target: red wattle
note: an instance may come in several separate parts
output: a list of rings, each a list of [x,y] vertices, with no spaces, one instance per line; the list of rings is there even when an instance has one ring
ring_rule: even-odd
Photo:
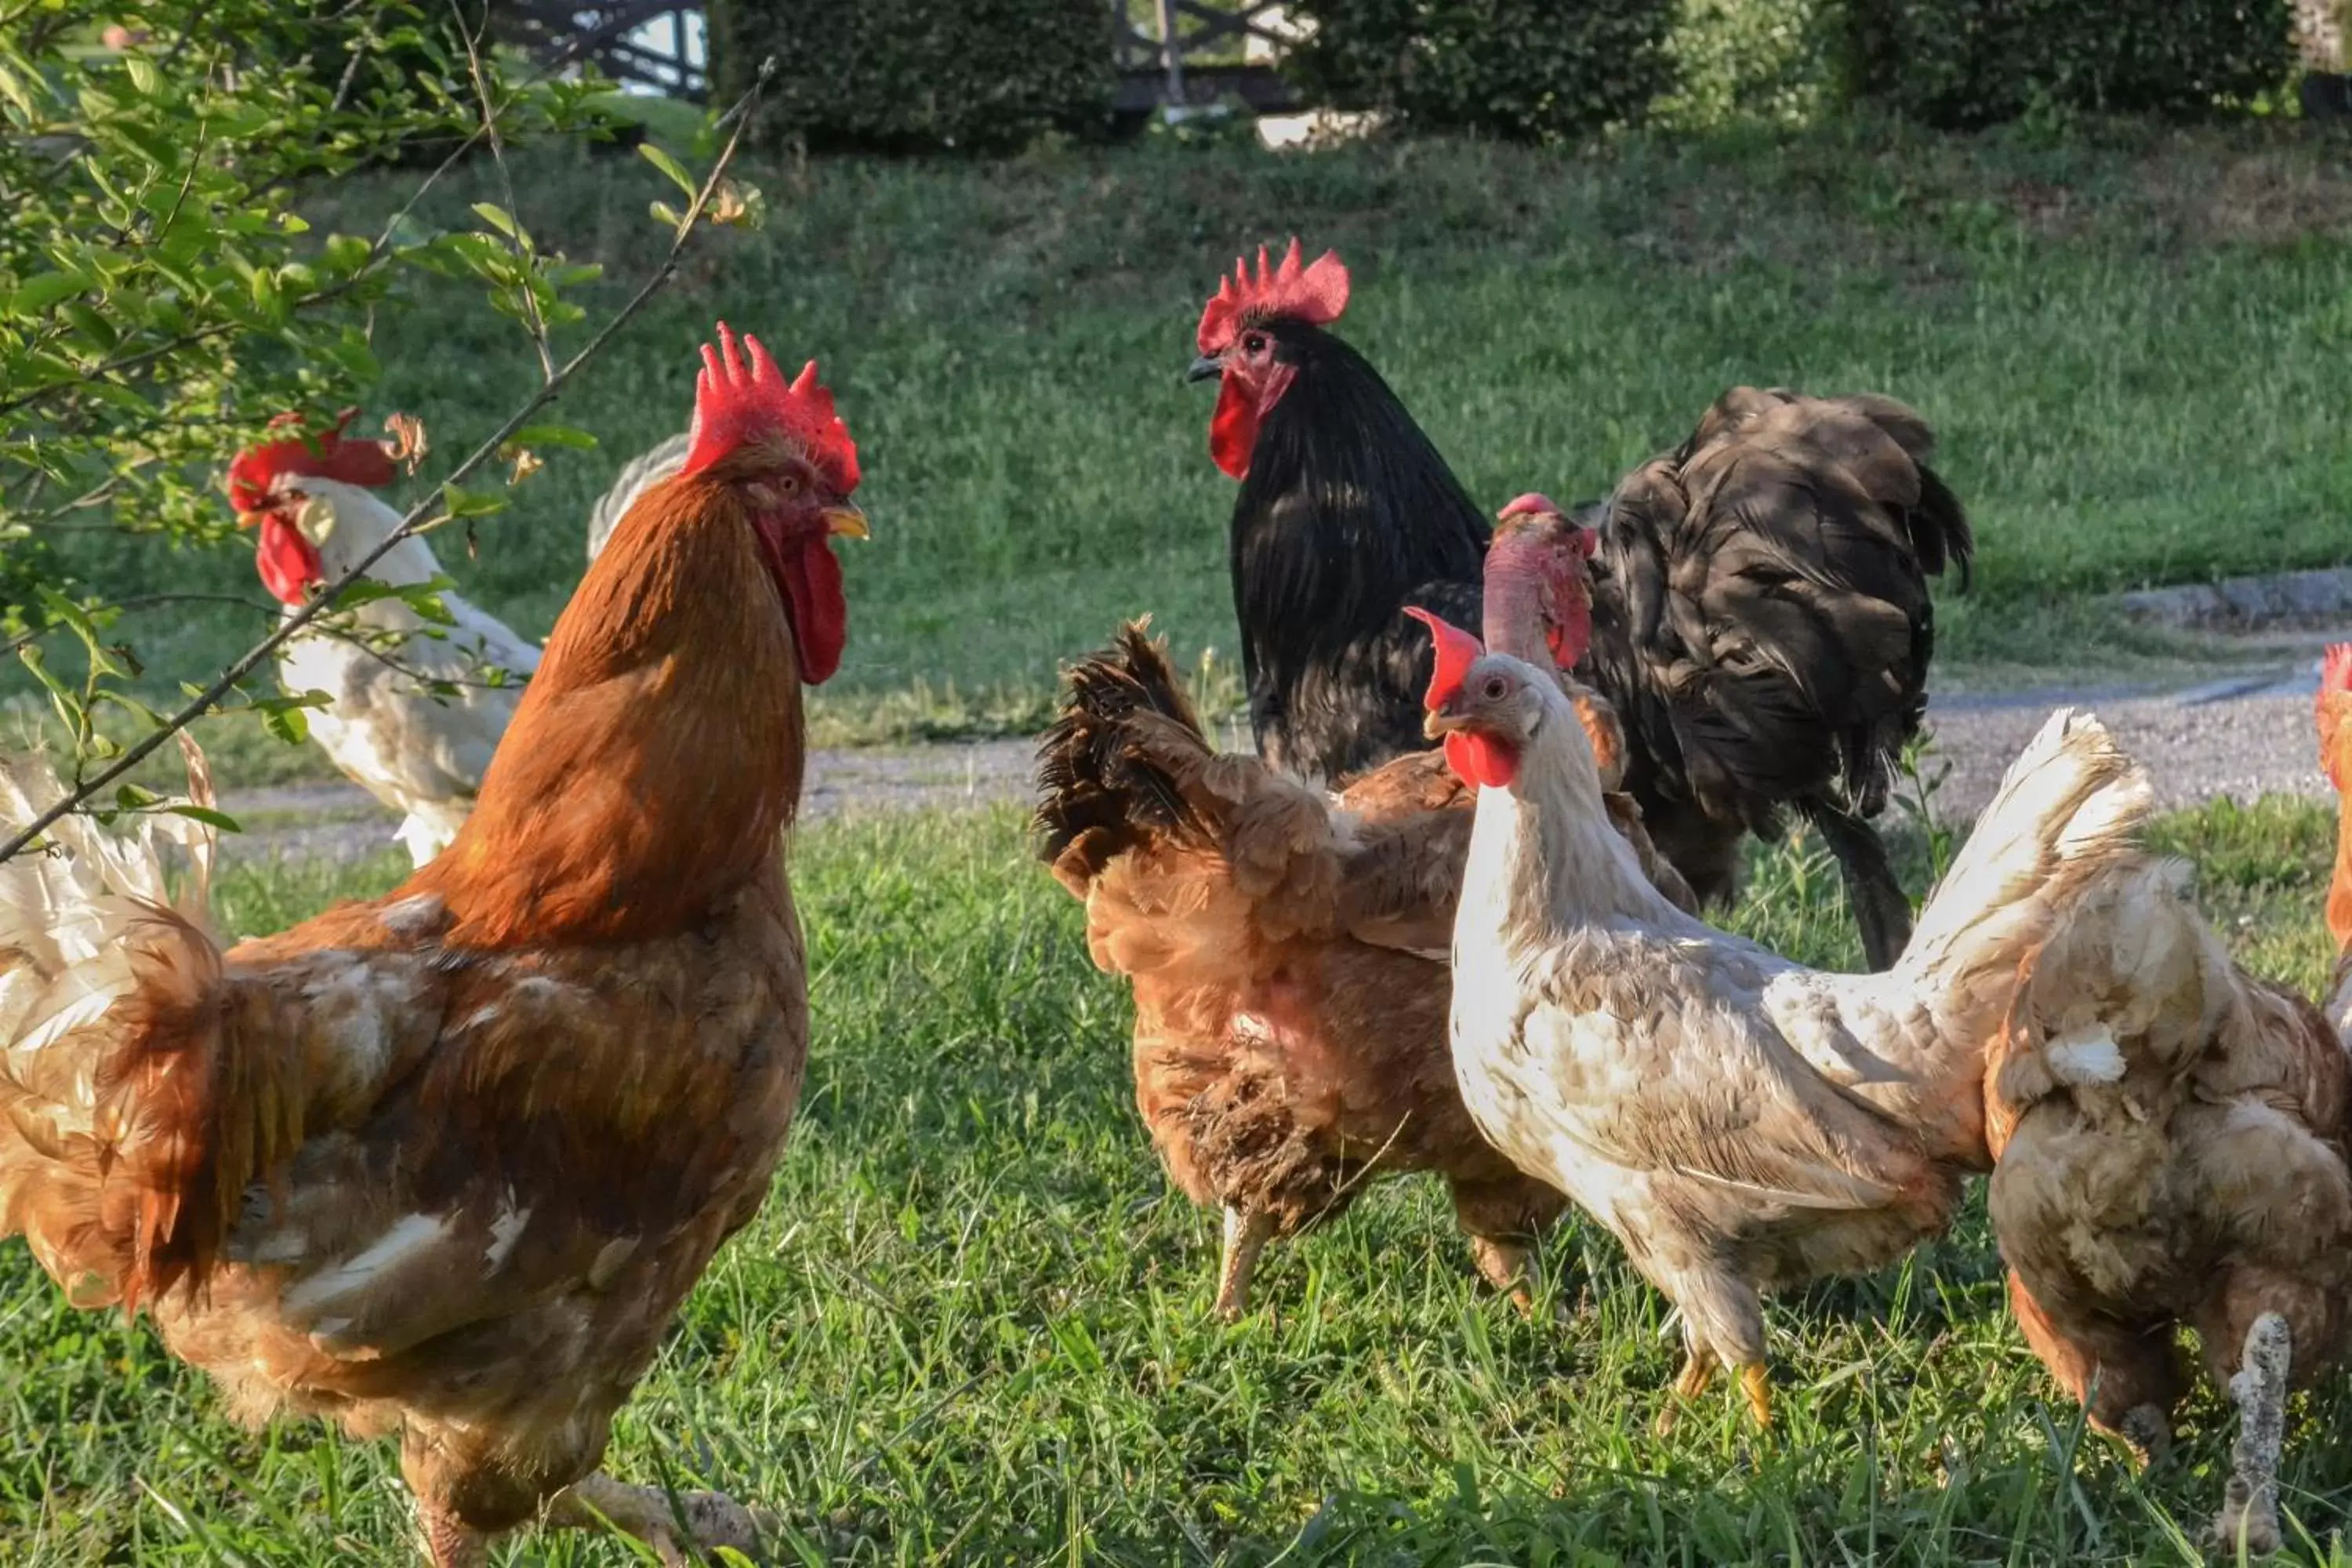
[[[1510,786],[1516,776],[1518,758],[1514,751],[1503,742],[1474,731],[1457,731],[1447,733],[1443,745],[1448,765],[1463,782],[1480,787],[1501,788]]]
[[[291,607],[304,604],[308,586],[324,580],[323,563],[316,549],[296,526],[278,513],[269,513],[260,522],[257,551],[257,566],[263,584],[275,597]]]
[[[846,643],[846,610],[840,563],[822,536],[797,551],[778,574],[790,604],[790,623],[803,683],[818,685],[837,672]]]
[[[1211,426],[1210,451],[1218,467],[1232,479],[1246,479],[1258,428],[1258,411],[1252,395],[1236,375],[1228,374],[1222,381]]]

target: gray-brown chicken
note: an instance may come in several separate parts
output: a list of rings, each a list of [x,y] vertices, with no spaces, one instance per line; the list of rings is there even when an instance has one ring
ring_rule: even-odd
[[[2021,1331],[2047,1368],[2099,1427],[2152,1460],[2169,1447],[2169,1416],[2188,1381],[2176,1339],[2181,1324],[2197,1330],[2206,1365],[2240,1408],[2241,1431],[2216,1537],[2260,1554],[2279,1547],[2276,1479],[2287,1387],[2307,1383],[2342,1352],[2352,1277],[2352,1173],[2346,1162],[2352,1068],[2334,1028],[2306,1000],[2242,973],[2187,900],[2185,867],[2140,856],[2102,878],[2026,967],[2009,1026],[1989,1058],[1986,1130],[1997,1161],[1989,1202]]]
[[[1287,777],[1250,755],[1219,755],[1207,744],[1161,649],[1137,624],[1069,671],[1066,712],[1040,746],[1039,850],[1062,883],[1087,903],[1089,949],[1097,965],[1131,980],[1137,1009],[1134,1057],[1138,1106],[1168,1172],[1191,1199],[1225,1214],[1217,1310],[1229,1318],[1246,1310],[1251,1275],[1263,1247],[1339,1215],[1371,1179],[1419,1170],[1444,1175],[1483,1276],[1528,1305],[1523,1271],[1529,1243],[1564,1206],[1558,1191],[1521,1175],[1477,1133],[1463,1106],[1447,1049],[1447,949],[1470,827],[1472,797],[1434,751],[1401,756],[1332,795]],[[1616,796],[1612,810],[1644,865],[1683,908],[1694,907],[1688,888],[1651,849],[1632,801]],[[1604,703],[1580,689],[1572,696],[1597,747],[1615,762],[1623,745]],[[1562,600],[1538,612],[1582,614],[1582,552],[1558,554]],[[1498,537],[1543,531],[1556,545],[1574,532],[1559,522],[1513,519]]]

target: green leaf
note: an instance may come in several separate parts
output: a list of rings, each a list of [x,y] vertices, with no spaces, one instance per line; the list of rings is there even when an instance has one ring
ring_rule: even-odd
[[[562,425],[545,424],[526,426],[516,431],[509,439],[509,445],[520,447],[552,446],[574,449],[593,449],[599,445],[596,437],[588,432]]]
[[[672,155],[650,142],[640,142],[638,150],[643,157],[668,178],[690,198],[698,189],[698,184]]]
[[[289,744],[299,745],[309,738],[308,718],[299,705],[266,708],[261,716],[265,728],[271,735]]]
[[[17,288],[8,300],[8,314],[16,316],[32,316],[40,314],[89,287],[87,279],[77,273],[51,271],[37,275]]]
[[[472,210],[499,231],[518,241],[522,239],[521,232],[515,219],[503,207],[486,202],[473,203]]]
[[[141,55],[130,55],[122,61],[133,88],[143,96],[154,96],[161,84],[161,79],[152,63]]]
[[[236,819],[221,811],[187,803],[174,803],[160,807],[163,812],[194,820],[224,832],[241,833],[242,829]]]
[[[443,486],[445,504],[451,518],[461,519],[490,515],[504,510],[506,503],[503,498],[493,493],[470,491],[454,483]]]

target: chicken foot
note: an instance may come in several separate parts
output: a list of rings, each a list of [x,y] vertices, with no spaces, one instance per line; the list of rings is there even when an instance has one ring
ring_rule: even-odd
[[[666,1568],[688,1568],[723,1546],[758,1559],[762,1531],[752,1510],[723,1494],[710,1491],[679,1491],[675,1498],[659,1487],[631,1485],[598,1472],[565,1489],[550,1502],[543,1521],[545,1529],[618,1530],[649,1545]]]
[[[2288,1323],[2279,1313],[2266,1312],[2257,1316],[2246,1333],[2241,1370],[2230,1380],[2229,1392],[2240,1413],[2240,1429],[2232,1452],[2233,1473],[2226,1487],[2224,1504],[2212,1527],[2216,1545],[2232,1552],[2242,1539],[2248,1557],[2273,1554],[2283,1546],[2277,1511],[2277,1475],[2284,1438],[2284,1406],[2292,1348]]]
[[[1214,1310],[1218,1317],[1230,1323],[1246,1314],[1254,1273],[1260,1255],[1277,1229],[1276,1215],[1265,1211],[1248,1212],[1230,1205],[1224,1210],[1219,1286]]]
[[[1536,1248],[1523,1240],[1474,1235],[1471,1240],[1474,1259],[1481,1276],[1497,1291],[1505,1294],[1523,1316],[1532,1321],[1536,1316],[1535,1273],[1532,1266]],[[1554,1321],[1564,1326],[1573,1321],[1574,1314],[1565,1303],[1556,1303],[1552,1315]]]

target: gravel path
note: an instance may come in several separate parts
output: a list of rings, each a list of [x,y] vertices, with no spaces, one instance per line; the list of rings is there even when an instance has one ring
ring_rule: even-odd
[[[2188,806],[2225,793],[2245,800],[2268,792],[2326,797],[2329,788],[2317,768],[2309,714],[2316,675],[2301,662],[2273,672],[2171,692],[2061,689],[1950,699],[1931,703],[1930,715],[1941,760],[1951,768],[1936,799],[1940,813],[1962,820],[1982,808],[2007,763],[2054,706],[2063,702],[2092,709],[2149,769],[2167,806]],[[852,812],[977,805],[1028,798],[1033,742],[1010,739],[908,748],[819,751],[812,755],[803,816],[809,821]],[[395,818],[358,787],[338,782],[229,792],[222,804],[247,829],[238,852],[349,859],[368,857],[387,844]]]

